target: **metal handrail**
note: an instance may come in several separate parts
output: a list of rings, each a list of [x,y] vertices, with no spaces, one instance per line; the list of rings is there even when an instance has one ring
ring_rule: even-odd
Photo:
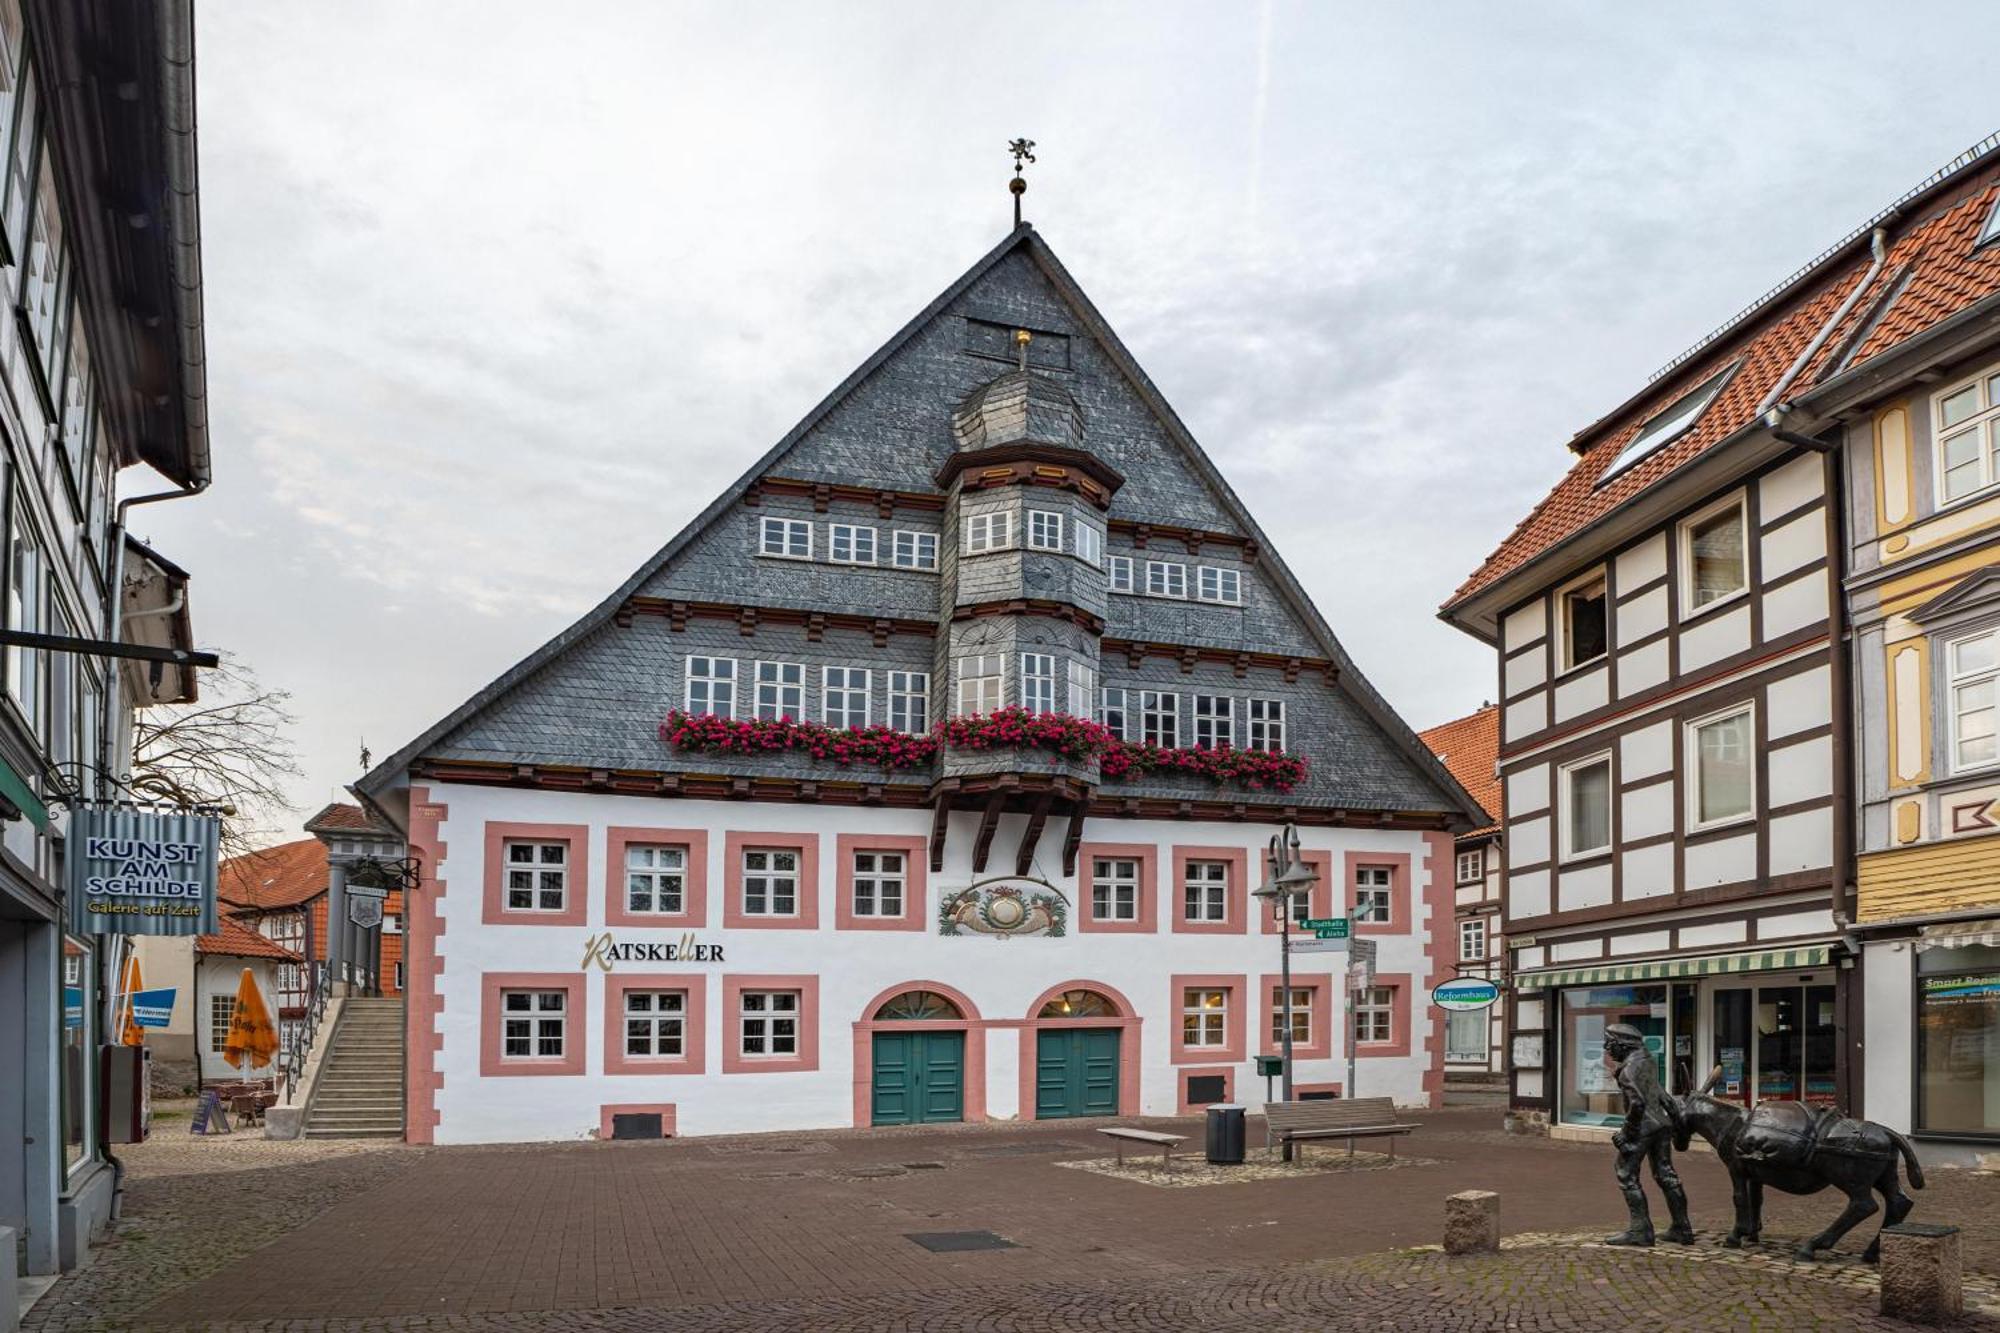
[[[292,1025],[280,1057],[285,1104],[290,1105],[303,1072],[305,1062],[313,1046],[319,1026],[324,1018],[331,991],[330,973],[325,960],[314,960],[309,965],[310,986],[303,1019]]]

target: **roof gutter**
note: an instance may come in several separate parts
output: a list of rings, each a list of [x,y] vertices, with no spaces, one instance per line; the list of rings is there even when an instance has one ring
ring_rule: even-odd
[[[159,34],[162,56],[162,110],[166,133],[164,152],[167,176],[165,202],[170,240],[184,426],[187,439],[190,485],[198,491],[211,481],[211,459],[206,397],[206,368],[196,133],[196,98],[193,0],[163,0],[159,7]]]

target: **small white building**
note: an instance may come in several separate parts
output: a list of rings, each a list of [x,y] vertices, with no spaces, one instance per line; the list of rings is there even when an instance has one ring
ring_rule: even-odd
[[[238,1070],[226,1062],[223,1052],[244,969],[249,969],[275,1026],[278,1016],[280,967],[300,964],[300,956],[229,918],[223,918],[219,933],[194,937],[195,962],[190,1003],[195,1051],[203,1084],[274,1077],[277,1063]],[[175,1014],[181,1012],[178,995]]]

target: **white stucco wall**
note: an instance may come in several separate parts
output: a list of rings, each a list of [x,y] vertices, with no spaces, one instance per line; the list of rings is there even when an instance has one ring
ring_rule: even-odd
[[[1862,962],[1864,1023],[1863,1080],[1866,1117],[1907,1134],[1912,1128],[1912,1103],[1914,1046],[1914,954],[1908,941],[1866,943]]]

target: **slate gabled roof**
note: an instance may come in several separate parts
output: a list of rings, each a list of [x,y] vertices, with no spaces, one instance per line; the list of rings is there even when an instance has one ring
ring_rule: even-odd
[[[906,344],[1013,252],[1024,250],[1172,438],[1223,509],[1262,550],[1260,560],[1273,584],[1339,672],[1339,686],[1388,742],[1388,752],[1408,763],[1435,791],[1438,803],[1430,808],[1476,822],[1484,818],[1478,806],[1358,671],[1329,627],[1251,515],[1147,375],[1033,227],[1023,222],[889,339],[658,552],[594,608],[365,775],[351,790],[372,804],[397,786],[411,763],[612,618],[627,599],[663,570],[696,538],[741,501],[749,488]],[[939,403],[938,410],[947,414],[955,404]]]
[[[1877,224],[1891,232],[1885,260],[1875,278],[1787,386],[1788,399],[1856,369],[1974,304],[2000,296],[2000,245],[1977,246],[1978,238],[1999,194],[1998,137],[1981,142],[1681,357],[1638,394],[1569,443],[1582,457],[1440,608],[1446,614],[1493,584],[1539,559],[1706,452],[1757,424],[1759,407],[1867,274],[1871,263],[1869,236]],[[1740,367],[1690,432],[1605,481],[1621,449],[1656,412],[1722,368]]]

